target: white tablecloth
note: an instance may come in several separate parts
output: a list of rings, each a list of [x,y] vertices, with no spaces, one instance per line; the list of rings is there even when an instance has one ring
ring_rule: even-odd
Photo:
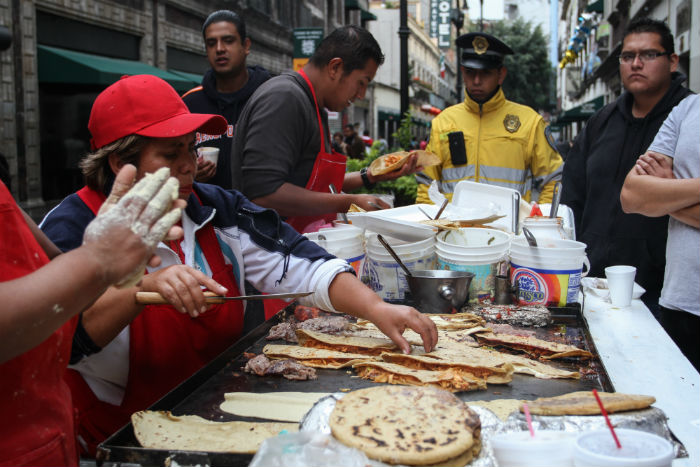
[[[633,300],[630,307],[621,309],[615,308],[603,299],[587,292],[584,311],[595,346],[617,392],[653,395],[656,399],[655,406],[663,410],[668,417],[671,430],[685,446],[690,458],[674,459],[673,466],[700,466],[700,375],[665,332],[641,300]]]

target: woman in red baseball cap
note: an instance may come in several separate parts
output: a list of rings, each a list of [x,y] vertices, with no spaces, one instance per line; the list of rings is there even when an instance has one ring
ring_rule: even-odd
[[[433,349],[438,337],[433,322],[411,307],[387,304],[354,276],[350,264],[331,255],[286,225],[274,211],[256,206],[239,193],[212,185],[195,183],[196,155],[194,148],[195,131],[214,137],[227,129],[223,117],[191,113],[171,86],[159,78],[144,75],[124,78],[100,93],[93,106],[89,123],[94,151],[80,163],[88,185],[69,197],[47,215],[40,227],[63,251],[78,247],[84,227],[102,203],[116,171],[127,162],[136,165],[139,177],[165,166],[180,183],[180,198],[188,202],[182,220],[184,239],[161,244],[157,251],[163,264],[150,269],[138,286],[111,293],[112,303],[83,314],[75,335],[68,378],[78,415],[79,442],[92,454],[96,445],[125,423],[133,412],[144,409],[236,341],[244,328],[255,324],[255,317],[247,314],[242,300],[207,307],[202,287],[231,296],[241,295],[245,280],[263,292],[280,293],[310,290],[315,293],[301,300],[305,304],[370,319],[406,352],[411,348],[401,334],[408,326],[422,335],[426,350]],[[160,292],[171,305],[138,305],[133,298],[137,291]]]

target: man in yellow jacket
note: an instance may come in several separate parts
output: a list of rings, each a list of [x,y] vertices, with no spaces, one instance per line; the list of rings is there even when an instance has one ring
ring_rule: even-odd
[[[478,32],[461,35],[455,43],[462,48],[461,69],[466,91],[465,102],[447,108],[433,119],[429,142],[426,149],[440,156],[442,162],[417,174],[418,188],[417,203],[430,203],[428,188],[433,180],[437,180],[441,192],[450,200],[459,180],[467,180],[510,188],[520,192],[525,201],[551,202],[554,184],[561,179],[562,159],[553,146],[552,138],[548,136],[547,125],[541,116],[531,108],[507,100],[501,88],[507,72],[502,60],[506,54],[513,54],[512,49],[496,38],[488,34]]]

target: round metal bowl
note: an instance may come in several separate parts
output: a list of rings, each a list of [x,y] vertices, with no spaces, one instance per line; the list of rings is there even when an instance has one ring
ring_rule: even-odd
[[[469,287],[475,273],[463,271],[437,270],[417,270],[411,272],[412,276],[406,276],[413,301],[416,308],[423,313],[434,313],[445,314],[452,313],[455,308],[458,312],[467,300]]]

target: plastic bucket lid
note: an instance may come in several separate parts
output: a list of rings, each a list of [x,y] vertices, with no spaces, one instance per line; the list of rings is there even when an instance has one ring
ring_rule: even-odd
[[[618,449],[608,429],[602,429],[584,433],[578,436],[574,444],[573,458],[575,466],[598,467],[670,467],[675,455],[672,444],[667,440],[655,434],[637,430],[617,428],[616,432],[622,448]]]

